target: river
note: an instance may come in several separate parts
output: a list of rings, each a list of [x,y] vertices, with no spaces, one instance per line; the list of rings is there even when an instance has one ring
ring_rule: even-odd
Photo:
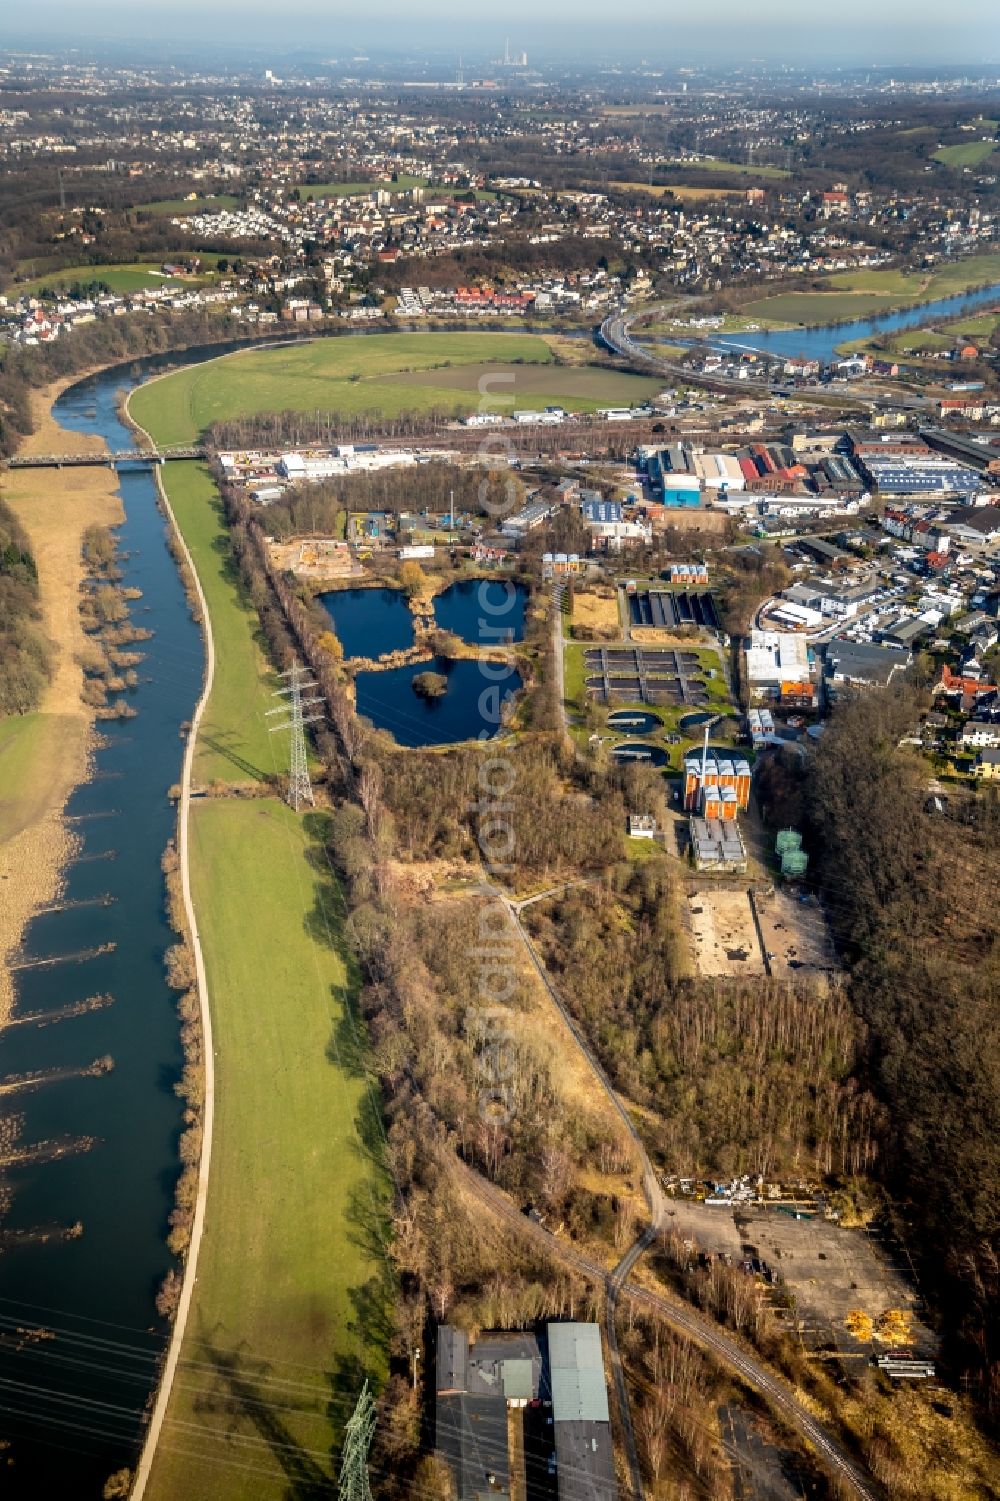
[[[82,845],[66,874],[65,900],[83,902],[107,895],[112,904],[71,908],[36,916],[25,934],[24,957],[66,956],[113,942],[113,953],[23,971],[18,978],[17,1014],[47,1010],[108,992],[113,1005],[44,1027],[18,1025],[0,1040],[0,1074],[78,1067],[111,1054],[115,1068],[104,1076],[68,1079],[1,1102],[22,1117],[22,1144],[72,1136],[98,1139],[91,1151],[9,1172],[12,1201],[3,1229],[18,1232],[82,1223],[80,1238],[26,1242],[0,1256],[0,1437],[10,1443],[2,1488],[5,1501],[52,1496],[99,1497],[109,1472],[134,1462],[142,1417],[168,1330],[155,1311],[154,1294],[172,1262],[164,1241],[178,1167],[182,1107],[173,1090],[183,1065],[174,995],[165,984],[162,956],[174,939],[165,921],[161,857],[176,823],[167,790],[179,780],[183,748],[181,727],[193,711],[203,674],[202,636],[189,613],[149,470],[128,467],[118,474],[126,521],[118,532],[126,585],[143,591],[131,608],[134,624],[152,629],[132,700],[137,717],[99,726],[107,743],[94,756],[94,778],[74,791],[68,807]],[[119,395],[164,366],[215,357],[214,348],[148,359],[87,378],[67,390],[53,409],[58,422],[74,431],[100,434],[114,450],[132,445],[132,435],[116,415]],[[56,1338],[16,1338],[17,1329],[55,1331]]]
[[[768,330],[709,336],[708,341],[716,348],[749,349],[785,358],[800,357],[828,362],[834,359],[839,348],[847,343],[901,330],[921,328],[937,321],[951,319],[1000,301],[1000,284],[884,314],[843,323],[783,330]]]

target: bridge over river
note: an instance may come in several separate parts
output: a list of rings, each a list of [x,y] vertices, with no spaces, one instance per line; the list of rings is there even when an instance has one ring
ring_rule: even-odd
[[[98,467],[105,466],[115,468],[122,464],[135,464],[152,465],[181,460],[201,460],[207,457],[208,451],[204,445],[178,445],[159,448],[132,448],[106,452],[71,452],[56,454],[18,454],[4,461],[2,467],[10,469],[55,468],[87,466]]]

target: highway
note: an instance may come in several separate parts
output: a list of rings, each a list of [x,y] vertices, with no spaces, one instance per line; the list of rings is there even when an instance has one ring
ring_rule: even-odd
[[[736,379],[698,374],[685,366],[653,354],[633,339],[631,329],[637,322],[666,316],[679,305],[675,302],[642,305],[632,310],[620,309],[609,315],[600,326],[600,338],[607,348],[636,367],[725,394],[774,396],[774,380]],[[815,401],[825,406],[855,410],[875,407],[890,400],[892,406],[915,410],[925,409],[934,404],[928,397],[898,387],[863,393],[856,385],[848,394],[808,388],[792,389],[792,399],[804,402]],[[693,304],[684,303],[688,311]]]

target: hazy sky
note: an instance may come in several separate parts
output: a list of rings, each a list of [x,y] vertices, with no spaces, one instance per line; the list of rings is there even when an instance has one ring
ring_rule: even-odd
[[[550,60],[561,53],[633,60],[644,55],[652,64],[751,58],[823,65],[1000,63],[1000,6],[996,0],[949,0],[944,6],[927,0],[840,0],[830,7],[796,0],[687,0],[504,0],[418,0],[373,0],[367,5],[336,0],[130,0],[34,0],[26,6],[6,0],[0,25],[0,45],[18,45],[31,38],[49,44],[117,36],[122,40],[231,41],[234,46],[270,46],[345,58],[355,49],[398,48],[452,49],[474,59],[498,52],[509,35],[512,47]]]

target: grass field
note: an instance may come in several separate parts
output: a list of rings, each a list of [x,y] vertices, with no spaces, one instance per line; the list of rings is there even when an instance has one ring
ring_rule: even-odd
[[[155,1501],[195,1495],[199,1501],[268,1501],[333,1493],[331,1456],[364,1375],[384,1377],[390,1285],[383,1255],[386,1197],[379,1161],[380,1131],[349,1006],[354,980],[342,948],[340,894],[322,858],[323,816],[298,817],[278,801],[211,800],[192,809],[192,880],[208,976],[216,1055],[216,1121],[207,1215],[194,1300],[148,1495]]]
[[[653,185],[636,181],[613,181],[608,186],[613,190],[632,193],[643,192],[656,197],[661,197],[669,193],[682,200],[697,201],[720,198],[734,198],[743,196],[741,189],[729,188],[694,187],[681,184]],[[598,190],[595,183],[593,189]]]
[[[77,282],[87,284],[98,282],[104,283],[114,292],[125,293],[148,290],[154,288],[189,286],[198,284],[208,278],[169,278],[159,270],[159,262],[129,265],[82,265],[65,268],[22,282],[8,284],[5,288],[7,295],[23,295],[34,296],[47,289],[55,290],[68,288]]]
[[[317,184],[299,184],[298,189],[301,199],[307,201],[322,197],[344,197],[361,196],[380,189],[394,193],[401,193],[416,187],[427,186],[428,179],[401,173],[396,181],[380,180],[341,182],[332,182]]]
[[[897,270],[867,270],[838,273],[828,278],[829,291],[786,293],[746,303],[740,311],[745,318],[809,325],[861,317],[913,304],[945,298],[1000,279],[1000,253],[956,261],[927,272],[909,273]]]
[[[218,492],[207,470],[199,464],[175,463],[165,465],[161,475],[178,523],[193,554],[207,600],[213,628],[217,661],[212,693],[202,723],[193,767],[196,782],[245,782],[273,772],[279,752],[267,730],[264,712],[275,705],[270,696],[277,684],[258,642],[259,628],[256,613],[243,596],[230,558]]]
[[[167,376],[136,392],[130,404],[134,417],[162,443],[193,441],[212,421],[276,409],[335,411],[347,417],[376,411],[391,416],[407,410],[441,410],[458,415],[514,397],[514,404],[537,408],[556,401],[581,372],[555,365],[545,339],[524,333],[468,333],[386,334],[353,338],[334,338],[232,355]],[[482,394],[478,388],[479,370],[469,389],[455,366],[496,366],[492,385]],[[597,397],[577,398],[568,393],[562,405],[586,408],[601,403]],[[527,389],[529,367],[548,363],[552,382],[530,375],[533,389]],[[438,366],[438,379],[432,384],[415,384],[407,378]],[[639,380],[636,389],[652,390],[657,383]],[[609,372],[610,381],[623,379]]]
[[[953,168],[978,167],[998,150],[998,142],[992,138],[966,141],[943,147],[933,153],[933,159]]]
[[[135,211],[155,214],[159,216],[179,216],[191,214],[209,214],[237,208],[240,201],[235,195],[220,195],[192,200],[182,198],[176,199],[159,200],[148,203],[135,205]]]
[[[489,389],[488,403],[501,411],[520,407],[531,408],[549,403],[579,410],[594,410],[601,406],[639,403],[662,389],[662,380],[636,376],[594,366],[569,368],[546,365],[509,367],[512,382],[496,381],[496,367],[487,363],[447,369],[400,374],[395,385],[433,389],[437,392],[476,394],[479,405],[479,391]],[[493,378],[493,385],[485,386]]]
[[[51,804],[53,786],[63,786],[66,780],[65,763],[77,759],[78,736],[82,733],[80,716],[37,713],[0,718],[0,846],[39,819]]]
[[[765,164],[744,164],[707,156],[696,161],[674,161],[665,165],[722,173],[764,178],[781,179],[788,178],[791,174],[788,170]]]

